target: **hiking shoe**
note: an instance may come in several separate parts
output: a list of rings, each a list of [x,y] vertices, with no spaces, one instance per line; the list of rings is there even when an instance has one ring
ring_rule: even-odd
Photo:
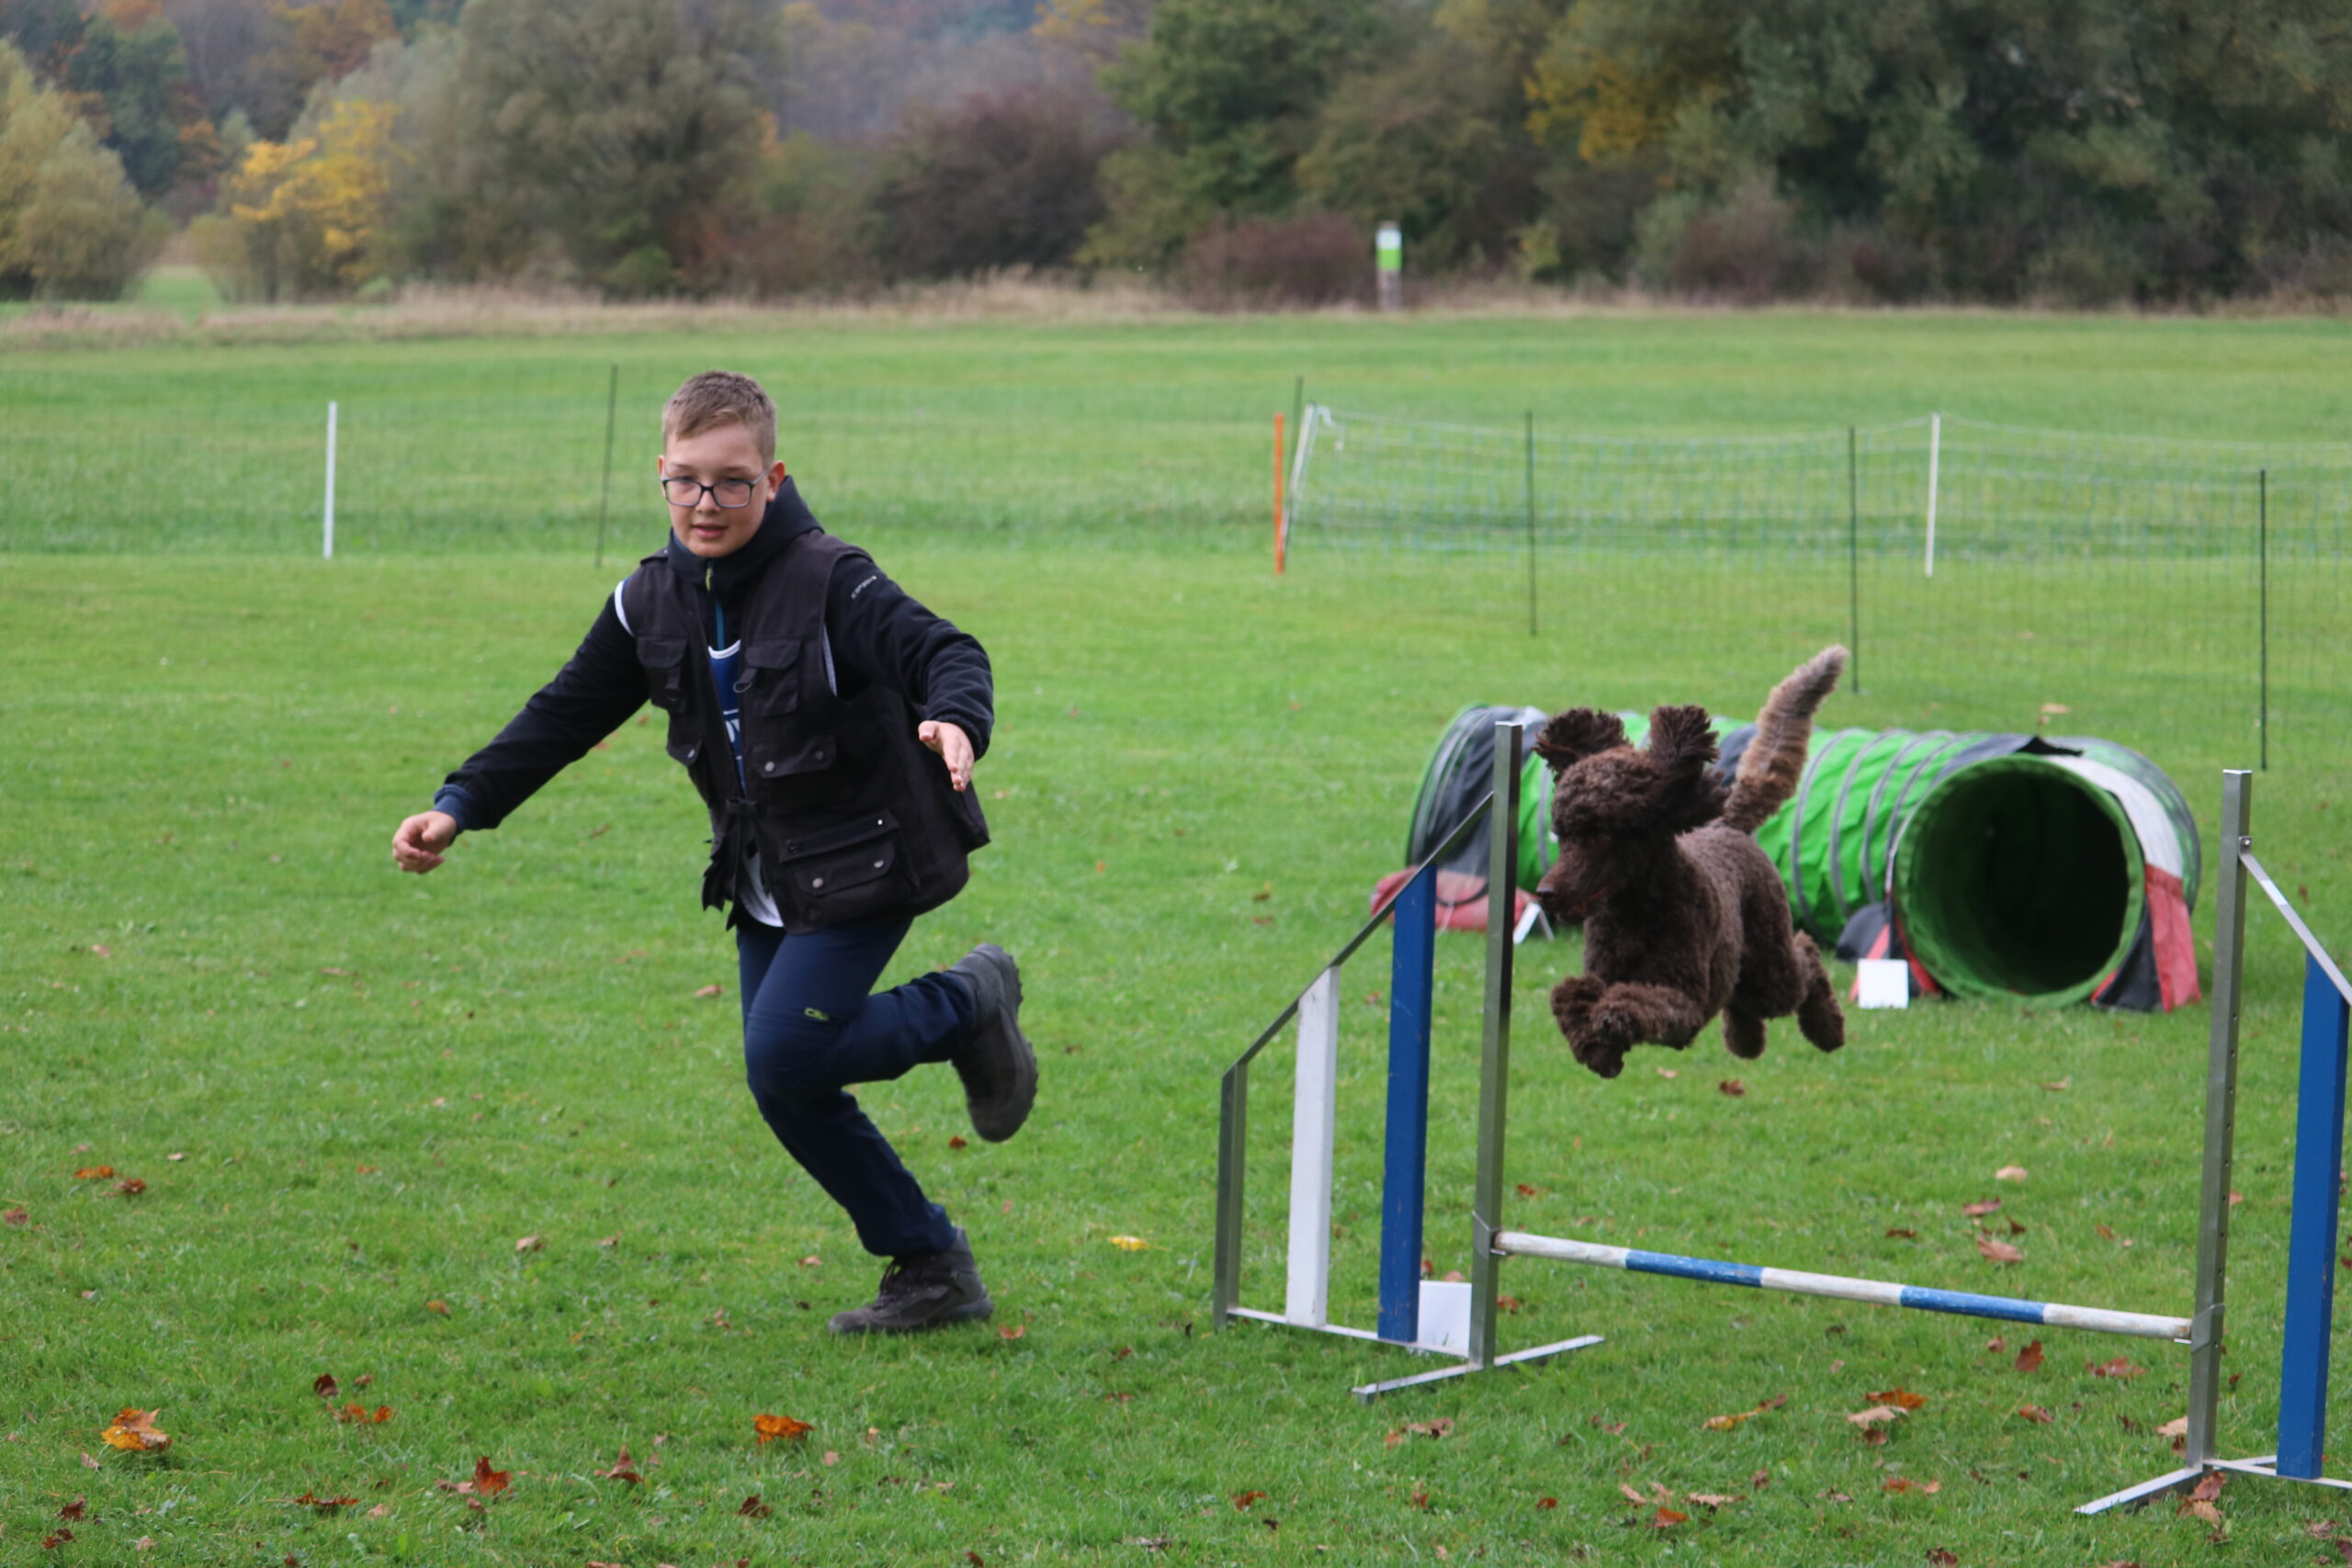
[[[994,1305],[979,1275],[967,1235],[959,1229],[954,1246],[943,1251],[893,1258],[883,1273],[876,1299],[870,1304],[832,1315],[827,1326],[834,1335],[903,1334],[990,1316]]]
[[[1035,1095],[1038,1073],[1035,1051],[1017,1023],[1023,992],[1018,967],[1012,956],[993,943],[983,943],[976,947],[950,969],[969,987],[976,1006],[971,1039],[952,1060],[967,1091],[968,1114],[976,1132],[986,1141],[1001,1142],[1012,1136],[1028,1118]]]

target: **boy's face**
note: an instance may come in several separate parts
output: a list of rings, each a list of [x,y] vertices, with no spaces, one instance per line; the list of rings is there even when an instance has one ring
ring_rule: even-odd
[[[759,531],[765,507],[786,475],[784,463],[764,464],[751,433],[741,424],[725,424],[687,436],[671,437],[657,462],[674,536],[694,555],[707,558],[723,558],[739,550]],[[682,493],[690,503],[678,504]]]

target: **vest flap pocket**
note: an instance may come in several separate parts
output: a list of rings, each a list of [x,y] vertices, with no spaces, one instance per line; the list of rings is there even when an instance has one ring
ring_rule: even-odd
[[[745,738],[750,744],[745,761],[748,774],[754,780],[777,780],[820,772],[832,766],[837,757],[837,739],[831,735],[791,736],[768,739]]]
[[[638,655],[645,675],[650,701],[673,715],[682,711],[685,703],[684,671],[687,644],[681,638],[641,637],[637,639]]]
[[[737,688],[744,712],[760,716],[779,717],[794,711],[799,705],[801,677],[796,672],[800,661],[801,643],[794,639],[770,639],[746,642],[741,651],[742,671]]]
[[[794,668],[798,660],[801,644],[796,639],[771,639],[745,642],[742,653],[743,662],[752,669],[783,671]]]
[[[798,895],[823,907],[826,901],[838,899],[852,890],[886,879],[898,860],[897,835],[885,831],[863,842],[820,854],[806,856],[788,863],[788,870]]]

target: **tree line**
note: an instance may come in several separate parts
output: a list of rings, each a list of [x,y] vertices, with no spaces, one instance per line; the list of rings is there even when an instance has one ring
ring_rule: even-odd
[[[580,287],[614,296],[777,296],[1025,268],[1154,277],[1213,299],[1318,302],[1358,298],[1368,286],[1372,225],[1400,223],[1412,274],[1622,285],[1702,298],[2186,303],[2265,294],[2352,295],[2352,7],[2333,0],[0,0],[0,296],[107,299],[125,292],[175,231],[232,299],[361,298],[409,280]]]

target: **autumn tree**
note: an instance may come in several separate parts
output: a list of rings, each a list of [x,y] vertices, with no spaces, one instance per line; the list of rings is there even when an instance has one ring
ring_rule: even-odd
[[[966,276],[1008,267],[1050,268],[1067,265],[1104,208],[1097,182],[1098,164],[1114,138],[1104,126],[1100,104],[1071,93],[1032,87],[968,97],[941,113],[922,115],[887,148],[883,173],[872,198],[879,231],[877,253],[898,275],[922,277]]]
[[[164,221],[141,205],[120,164],[63,96],[41,85],[16,46],[0,40],[0,298],[56,299],[119,298],[151,262],[168,231]]]
[[[353,98],[335,104],[314,135],[286,142],[258,141],[250,148],[241,167],[223,184],[223,211],[202,220],[195,235],[200,254],[225,296],[274,301],[347,293],[383,272],[387,257],[384,243],[393,183],[401,154],[393,139],[396,107]]]

